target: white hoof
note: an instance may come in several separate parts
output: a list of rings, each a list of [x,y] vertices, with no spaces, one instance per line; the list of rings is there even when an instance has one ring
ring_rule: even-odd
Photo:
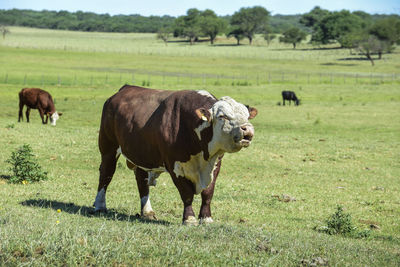
[[[200,220],[200,224],[210,224],[214,222],[212,218],[210,217],[204,217],[206,218],[201,218]]]
[[[197,226],[198,224],[198,220],[193,216],[189,216],[185,221],[184,219],[183,225],[193,226]]]

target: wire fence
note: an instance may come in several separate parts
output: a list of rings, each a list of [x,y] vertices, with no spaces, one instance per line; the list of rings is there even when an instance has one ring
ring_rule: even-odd
[[[387,84],[400,84],[400,74],[359,74],[317,73],[307,74],[303,73],[271,72],[262,74],[234,75],[221,75],[205,73],[201,74],[158,72],[134,71],[136,72],[104,73],[95,72],[97,73],[83,75],[75,74],[66,75],[32,74],[24,74],[4,73],[0,79],[0,83],[27,86],[85,86],[118,85],[129,84],[145,86],[160,85],[185,85],[208,86],[255,86],[271,84],[297,84],[301,85],[308,84],[368,84],[372,85]]]

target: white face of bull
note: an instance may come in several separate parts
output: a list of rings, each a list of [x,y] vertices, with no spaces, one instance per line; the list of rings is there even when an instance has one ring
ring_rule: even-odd
[[[52,126],[56,126],[56,122],[59,118],[59,113],[58,115],[57,111],[53,113],[50,117],[50,122]]]
[[[231,153],[239,151],[242,147],[248,147],[251,143],[252,138],[254,134],[254,127],[248,120],[250,115],[248,109],[242,104],[229,97],[223,97],[213,105],[211,112],[213,127],[213,144],[220,150]]]

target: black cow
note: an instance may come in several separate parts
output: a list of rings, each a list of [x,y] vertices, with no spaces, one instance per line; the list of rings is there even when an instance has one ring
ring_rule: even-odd
[[[297,98],[296,94],[292,91],[282,91],[283,105],[285,105],[285,100],[288,100],[289,102],[289,106],[291,103],[291,101],[294,101],[295,105],[297,105],[297,107],[300,103],[300,99]]]

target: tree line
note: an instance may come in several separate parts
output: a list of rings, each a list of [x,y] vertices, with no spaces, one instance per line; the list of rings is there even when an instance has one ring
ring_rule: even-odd
[[[310,12],[300,15],[278,15],[272,16],[268,10],[260,6],[241,8],[231,16],[217,16],[214,11],[207,9],[203,11],[193,8],[189,9],[185,15],[177,17],[164,16],[119,15],[111,16],[107,14],[97,14],[90,12],[46,11],[20,10],[16,9],[8,10],[0,10],[0,24],[55,29],[87,31],[114,32],[142,32],[157,33],[158,37],[167,43],[170,36],[186,38],[192,44],[206,37],[213,45],[218,35],[225,35],[236,39],[239,46],[241,39],[248,39],[249,44],[252,44],[255,34],[262,34],[268,44],[280,34],[279,41],[292,44],[295,50],[297,44],[305,40],[307,35],[311,35],[311,44],[322,45],[333,43],[337,43],[344,48],[355,49],[366,56],[373,63],[371,55],[378,54],[380,58],[383,53],[391,52],[396,44],[400,44],[400,15],[373,15],[360,11],[351,12],[346,10],[332,12],[316,6]],[[8,32],[7,28],[2,26],[3,39]]]

